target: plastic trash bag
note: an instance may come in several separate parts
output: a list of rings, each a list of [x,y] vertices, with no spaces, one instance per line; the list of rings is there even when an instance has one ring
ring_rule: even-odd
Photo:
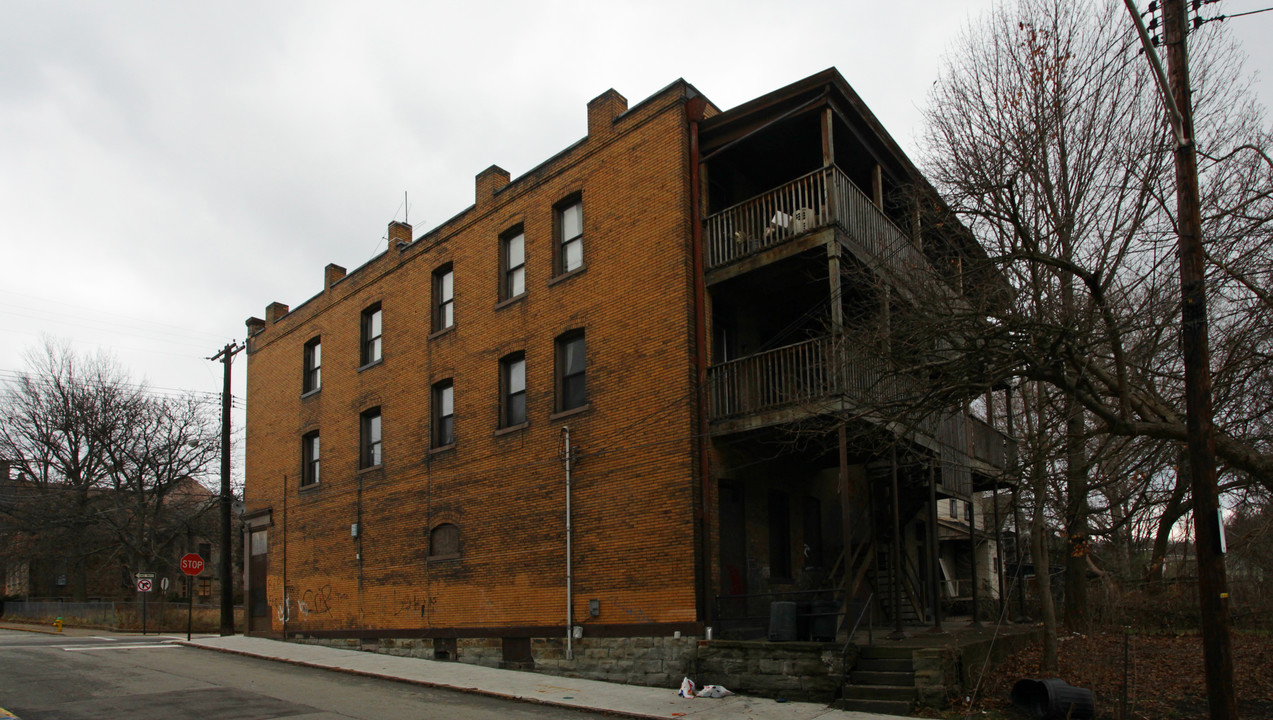
[[[722,686],[718,685],[705,685],[698,692],[696,697],[701,698],[720,698],[734,694]]]
[[[686,676],[682,681],[678,696],[693,699],[695,696],[695,683]]]

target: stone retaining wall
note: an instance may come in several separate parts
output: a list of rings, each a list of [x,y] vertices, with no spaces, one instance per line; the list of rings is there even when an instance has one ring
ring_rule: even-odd
[[[664,688],[675,693],[683,677],[689,677],[701,686],[714,683],[744,694],[800,700],[830,702],[840,686],[844,666],[839,645],[818,643],[776,643],[702,640],[694,637],[584,638],[572,641],[573,659],[567,660],[563,638],[530,638],[531,662],[505,661],[504,639],[496,638],[463,638],[439,641],[432,638],[386,638],[371,640],[296,637],[297,642],[437,660],[440,648],[447,659],[483,666],[530,670],[547,674]]]
[[[735,641],[712,641],[697,648],[697,675],[693,678],[701,684],[718,684],[745,694],[805,701],[826,702],[833,700],[841,685],[844,672],[843,647],[837,644],[806,642],[775,643]]]

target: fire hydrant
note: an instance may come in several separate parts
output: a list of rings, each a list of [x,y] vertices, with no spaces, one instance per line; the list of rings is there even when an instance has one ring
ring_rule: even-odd
[[[53,624],[57,631],[61,633],[63,625],[63,621],[62,617],[57,617]]]

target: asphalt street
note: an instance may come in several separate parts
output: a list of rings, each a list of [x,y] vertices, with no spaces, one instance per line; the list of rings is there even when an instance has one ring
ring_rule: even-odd
[[[0,630],[0,707],[24,720],[94,720],[106,717],[139,720],[261,720],[280,718],[319,720],[346,718],[401,720],[429,718],[492,719],[603,717],[599,715],[321,670],[174,645],[177,635],[149,636],[78,632],[55,635]]]

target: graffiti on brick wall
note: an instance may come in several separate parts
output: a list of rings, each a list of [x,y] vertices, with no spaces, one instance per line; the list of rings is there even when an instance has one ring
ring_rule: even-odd
[[[418,611],[421,617],[425,617],[428,602],[436,603],[438,598],[426,598],[421,596],[417,593],[399,593],[396,588],[393,592],[393,599],[394,615],[397,616],[409,613],[414,614]]]
[[[303,619],[315,614],[329,614],[333,608],[345,595],[335,592],[329,584],[316,589],[306,589],[298,594],[296,587],[288,586],[288,591],[279,602],[272,605],[279,622],[285,623],[299,618]]]
[[[654,622],[653,618],[643,611],[635,608],[630,608],[620,603],[611,601],[611,605],[625,614],[630,618],[642,622]]]
[[[312,614],[329,614],[335,601],[343,595],[334,592],[329,584],[317,589],[306,589],[297,602],[297,610],[301,617],[307,617]]]

